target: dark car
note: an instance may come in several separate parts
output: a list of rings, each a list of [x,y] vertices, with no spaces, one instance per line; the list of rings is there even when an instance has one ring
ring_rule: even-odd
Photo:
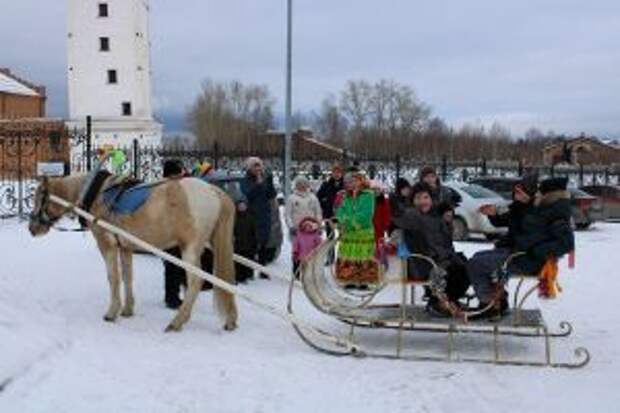
[[[601,202],[603,211],[602,215],[604,219],[611,219],[615,220],[620,219],[620,186],[608,185],[591,185],[579,188],[591,195],[599,198]]]
[[[571,198],[573,225],[578,229],[586,229],[593,223],[603,219],[603,208],[601,202],[595,197],[583,191],[576,188],[568,188]],[[512,196],[512,187],[521,179],[517,177],[483,177],[472,179],[470,182],[483,186],[498,193],[504,198],[510,200]]]
[[[471,184],[472,183],[482,186],[495,192],[502,196],[504,199],[511,200],[512,198],[512,189],[515,183],[519,181],[519,178],[503,177],[480,177],[469,180]]]
[[[224,171],[217,170],[203,178],[208,182],[221,188],[236,202],[246,197],[241,190],[241,182],[244,178],[244,175],[237,173],[228,173]],[[271,215],[278,218],[271,220],[272,224],[268,244],[268,255],[267,259],[268,263],[272,262],[277,259],[280,253],[283,240],[283,233],[281,224],[279,207],[277,201],[274,199],[271,204]]]

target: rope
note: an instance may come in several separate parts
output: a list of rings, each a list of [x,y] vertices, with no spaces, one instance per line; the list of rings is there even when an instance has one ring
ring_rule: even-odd
[[[272,305],[259,300],[235,286],[216,277],[191,264],[161,250],[126,231],[106,221],[87,212],[75,205],[57,196],[50,194],[50,200],[68,209],[92,223],[113,234],[128,241],[137,246],[202,278],[209,281],[215,286],[229,293],[239,297],[256,306],[272,314],[317,337],[330,342],[339,347],[343,347],[350,351],[355,351],[358,347],[345,338],[337,337],[316,328],[307,322]]]

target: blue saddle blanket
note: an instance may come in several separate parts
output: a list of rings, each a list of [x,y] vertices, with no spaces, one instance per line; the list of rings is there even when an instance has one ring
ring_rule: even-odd
[[[146,203],[152,193],[153,185],[149,184],[142,184],[127,188],[122,185],[116,185],[103,191],[103,200],[107,207],[114,213],[123,215],[135,212]]]

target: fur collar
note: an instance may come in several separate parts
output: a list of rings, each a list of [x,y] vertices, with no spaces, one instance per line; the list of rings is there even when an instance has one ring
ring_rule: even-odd
[[[569,191],[565,190],[555,190],[557,191],[552,191],[544,195],[537,196],[535,203],[536,206],[547,206],[552,204],[560,200],[570,200],[570,195]]]

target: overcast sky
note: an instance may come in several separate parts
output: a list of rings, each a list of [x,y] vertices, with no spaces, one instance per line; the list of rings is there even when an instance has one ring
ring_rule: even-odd
[[[452,124],[500,121],[518,135],[530,126],[572,134],[584,131],[601,135],[620,137],[620,1],[616,0],[317,0],[294,0],[294,110],[314,110],[328,93],[337,93],[348,79],[369,79],[391,78],[413,86],[421,98],[432,106],[434,113],[445,118]],[[158,115],[169,120],[180,119],[193,100],[203,79],[228,80],[232,79],[267,84],[277,99],[277,112],[283,112],[284,97],[285,0],[151,0],[152,20],[151,29],[154,97]],[[48,87],[50,115],[66,115],[65,46],[65,0],[0,0],[0,65],[12,68],[20,75]]]

